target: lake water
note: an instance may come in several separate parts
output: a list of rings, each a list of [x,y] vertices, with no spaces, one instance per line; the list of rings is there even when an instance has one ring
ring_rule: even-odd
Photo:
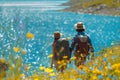
[[[33,68],[38,68],[40,65],[49,66],[51,61],[47,56],[52,52],[51,49],[51,44],[53,40],[53,35],[54,31],[60,31],[64,36],[62,37],[73,37],[76,33],[74,28],[74,24],[80,21],[82,21],[84,24],[86,28],[86,30],[85,32],[89,35],[91,39],[96,52],[100,51],[102,49],[107,47],[111,47],[111,43],[114,42],[114,44],[116,44],[120,43],[120,16],[104,16],[100,15],[82,14],[78,13],[66,12],[54,11],[56,10],[60,10],[66,7],[67,6],[59,6],[60,4],[66,2],[64,1],[40,1],[38,2],[0,2],[0,54],[4,52],[4,55],[7,56],[13,52],[12,47],[17,46],[18,46],[23,49],[25,49],[27,50],[27,54],[23,56],[21,56],[19,52],[15,55],[17,56],[19,55],[24,58],[24,63],[26,64],[30,64],[35,67]],[[27,32],[32,32],[35,36],[34,40],[27,40],[25,37],[25,36]],[[95,55],[97,56],[97,52]]]

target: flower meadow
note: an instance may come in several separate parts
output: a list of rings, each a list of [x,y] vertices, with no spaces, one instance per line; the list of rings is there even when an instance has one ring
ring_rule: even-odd
[[[59,5],[69,0],[0,0],[0,80],[120,80],[120,35],[120,16],[99,15],[75,13],[71,12],[64,12],[60,10],[67,7],[68,6],[61,6]],[[90,54],[90,58],[86,61],[85,65],[81,65],[77,67],[73,64],[76,59],[73,55],[69,61],[67,60],[67,56],[63,56],[64,60],[56,62],[59,64],[59,68],[63,67],[66,68],[63,73],[61,72],[57,72],[57,70],[55,70],[54,65],[52,69],[51,67],[52,57],[52,43],[54,38],[53,37],[54,32],[57,31],[61,32],[62,38],[66,38],[71,43],[71,39],[75,36],[76,32],[74,28],[74,24],[78,22],[80,22],[79,21],[84,23],[84,24],[86,28],[85,33],[89,35],[92,41],[92,43],[95,49],[95,56],[92,60]],[[84,5],[89,6],[87,3]],[[34,2],[37,1],[39,2]]]
[[[86,64],[85,65],[81,65],[78,67],[73,68],[69,66],[68,67],[63,73],[57,72],[54,68],[43,66],[39,66],[39,68],[34,70],[31,70],[31,64],[24,64],[24,56],[28,54],[27,50],[26,49],[23,44],[25,41],[29,42],[35,39],[35,35],[31,32],[22,33],[24,34],[24,38],[21,41],[19,37],[14,43],[10,45],[7,51],[9,51],[9,54],[5,56],[4,52],[5,52],[3,48],[2,55],[2,56],[0,59],[0,80],[120,80],[120,47],[119,45],[115,45],[114,47],[114,43],[111,43],[111,47],[107,48],[104,49],[97,53],[98,55],[93,59],[87,60]],[[61,65],[59,66],[65,66],[71,63],[64,63],[67,61],[59,61],[57,62]],[[70,62],[73,62],[74,64],[75,57],[71,57]],[[51,54],[46,57],[50,60],[51,60],[52,56],[52,52]],[[1,26],[0,28],[3,29],[5,29]],[[32,72],[32,74],[29,74],[29,72]],[[70,37],[66,39],[71,39]],[[65,55],[64,58],[67,58]],[[21,45],[22,43],[23,45]],[[68,60],[67,62],[69,62]]]

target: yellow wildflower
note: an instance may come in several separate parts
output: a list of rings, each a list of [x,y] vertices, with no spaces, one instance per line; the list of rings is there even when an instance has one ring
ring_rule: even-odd
[[[52,58],[53,56],[53,54],[51,54],[47,56],[49,57],[47,58]]]
[[[115,72],[118,76],[120,74],[120,70],[116,69],[118,70],[115,70]]]
[[[41,70],[45,70],[45,67],[44,66],[40,66],[39,69]]]
[[[0,63],[5,63],[5,61],[2,57],[0,60]]]
[[[20,77],[24,77],[26,75],[24,74],[20,74]]]
[[[84,57],[84,55],[82,54],[79,55],[82,57]]]
[[[104,57],[107,57],[107,54],[104,54]]]
[[[65,60],[61,60],[61,64],[65,63]]]
[[[19,52],[20,50],[20,48],[19,47],[15,47],[12,49],[16,52]]]
[[[61,61],[57,61],[58,64],[61,64]]]
[[[27,38],[29,39],[33,39],[34,37],[34,35],[30,32],[29,31],[26,35]]]
[[[83,69],[84,65],[81,65],[77,68],[82,69]]]
[[[46,67],[45,72],[49,73],[53,72],[53,69],[51,68],[47,68]]]
[[[93,73],[98,74],[98,75],[102,73],[101,71],[100,71],[96,68],[97,69],[93,70]]]
[[[91,70],[87,67],[85,66],[83,67],[84,71],[89,72]]]
[[[63,56],[64,59],[68,58],[68,56]]]
[[[9,68],[11,71],[14,70],[14,65],[11,65]]]
[[[110,50],[110,54],[113,54],[113,52],[114,51]]]
[[[118,69],[118,68],[120,65],[120,64],[113,64],[112,67],[113,70]]]
[[[108,71],[108,67],[106,65],[104,69],[106,70],[104,71]]]
[[[21,53],[25,55],[27,52],[26,50],[22,50],[22,52]]]
[[[98,80],[98,77],[96,76],[92,76],[92,80]]]
[[[72,58],[69,59],[71,60],[76,60],[76,57],[72,57]]]
[[[51,76],[55,76],[55,73],[53,72],[49,74]]]
[[[68,64],[64,62],[62,65],[66,66]]]
[[[111,80],[111,79],[107,77],[105,80]]]
[[[40,80],[37,78],[37,77],[33,79],[35,80]]]
[[[39,78],[39,76],[35,74],[31,77],[33,77],[33,80],[39,80],[38,76]]]

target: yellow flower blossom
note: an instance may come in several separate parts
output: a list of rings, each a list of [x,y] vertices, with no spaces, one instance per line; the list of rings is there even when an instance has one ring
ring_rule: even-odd
[[[84,57],[84,55],[82,54],[79,55],[82,57]]]
[[[61,64],[65,63],[65,60],[61,60]]]
[[[61,61],[57,61],[57,64],[61,64]]]
[[[84,65],[81,65],[77,68],[82,69],[83,69]]]
[[[19,47],[15,47],[12,49],[16,52],[19,52],[20,50],[20,48]]]
[[[0,63],[5,63],[5,61],[2,57],[0,60]]]
[[[39,69],[41,70],[45,70],[45,67],[44,66],[40,66]]]
[[[112,65],[112,69],[115,70],[120,68],[120,63],[117,63]]]
[[[96,76],[92,76],[92,80],[98,80],[98,77]]]
[[[11,65],[9,68],[11,71],[14,70],[14,65]]]
[[[39,80],[39,78],[34,78],[34,80]]]
[[[53,69],[51,68],[47,68],[46,67],[45,72],[49,73],[53,72]]]
[[[104,54],[104,57],[107,57],[107,54]]]
[[[111,79],[107,77],[105,80],[111,80]]]
[[[76,57],[74,57],[70,58],[71,62],[73,60],[76,60]]]
[[[26,35],[27,38],[29,39],[33,39],[34,37],[34,35],[30,32],[29,31]]]
[[[20,74],[20,77],[24,77],[26,75],[24,74]]]
[[[28,52],[26,50],[22,50],[21,54],[22,53],[24,55]]]
[[[61,64],[65,66],[68,64],[66,63]]]
[[[90,70],[88,67],[84,66],[83,69],[84,71],[89,72]]]
[[[47,58],[52,58],[53,56],[53,54],[51,54],[47,56],[49,57]]]
[[[51,76],[55,76],[55,73],[53,72],[49,74]]]
[[[94,74],[98,74],[98,75],[103,73],[100,71],[96,68],[96,69],[92,71]]]
[[[111,54],[113,54],[113,51],[111,50],[108,52]]]
[[[120,74],[120,70],[116,69],[118,70],[115,70],[116,75],[117,74]]]
[[[64,59],[68,58],[68,56],[63,56]]]
[[[39,80],[39,76],[35,74],[31,77],[33,77],[33,80]]]

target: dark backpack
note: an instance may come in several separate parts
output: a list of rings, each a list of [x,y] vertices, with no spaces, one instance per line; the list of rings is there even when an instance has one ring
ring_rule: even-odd
[[[55,53],[54,54],[54,59],[57,60],[63,60],[63,57],[66,56],[68,57],[65,59],[69,60],[71,56],[69,49],[69,41],[65,39],[60,39],[54,42],[54,44]]]
[[[89,55],[89,49],[88,36],[84,35],[86,36],[81,36],[77,35],[76,40],[76,50],[79,54],[83,53],[81,54]]]

